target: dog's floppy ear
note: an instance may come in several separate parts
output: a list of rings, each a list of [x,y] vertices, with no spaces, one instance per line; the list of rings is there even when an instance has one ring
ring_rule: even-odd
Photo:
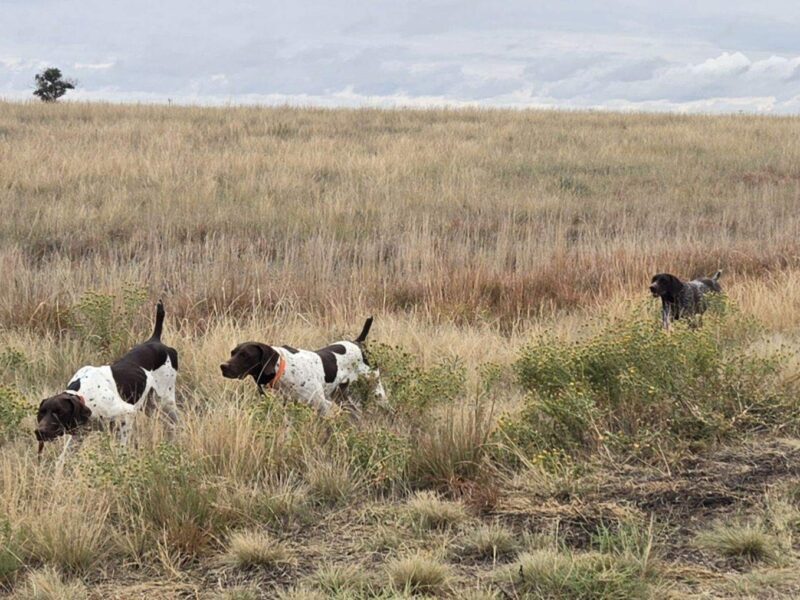
[[[92,412],[78,397],[72,394],[68,394],[69,400],[72,406],[73,412],[73,417],[74,425],[76,426],[85,424],[91,416]]]
[[[279,358],[279,354],[271,347],[265,344],[258,343],[253,345],[258,348],[261,354],[259,362],[259,367],[257,372],[252,374],[256,377],[257,384],[264,385],[270,382],[275,377],[275,367]]]
[[[665,274],[663,279],[665,288],[669,295],[674,299],[678,297],[682,289],[684,284],[675,276],[671,274]]]

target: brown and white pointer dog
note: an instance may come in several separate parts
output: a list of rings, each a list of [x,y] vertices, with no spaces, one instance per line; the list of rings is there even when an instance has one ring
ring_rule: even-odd
[[[723,271],[719,270],[710,278],[699,278],[685,283],[672,274],[664,273],[657,274],[653,277],[649,288],[653,297],[660,297],[662,302],[662,323],[665,329],[669,331],[671,319],[678,320],[684,317],[690,317],[703,314],[707,308],[706,294],[713,292],[720,293],[722,289],[718,281]]]
[[[134,414],[142,408],[151,392],[157,397],[158,403],[174,424],[178,418],[175,396],[175,387],[178,364],[177,351],[161,342],[161,337],[165,312],[160,300],[157,305],[155,328],[150,339],[136,346],[111,365],[82,367],[72,378],[64,391],[42,401],[38,410],[35,434],[41,452],[45,443],[65,434],[72,435],[91,421],[111,422],[117,427],[120,441],[126,445]]]
[[[266,386],[291,396],[315,408],[324,416],[331,409],[333,397],[337,394],[345,394],[349,385],[362,378],[369,379],[373,393],[379,404],[386,406],[386,394],[381,381],[379,371],[368,364],[363,347],[373,321],[371,316],[366,321],[360,334],[354,341],[340,341],[316,351],[300,350],[287,346],[276,347],[257,342],[246,342],[238,345],[232,350],[230,360],[220,365],[223,378],[242,379],[251,375],[263,394],[262,386]]]

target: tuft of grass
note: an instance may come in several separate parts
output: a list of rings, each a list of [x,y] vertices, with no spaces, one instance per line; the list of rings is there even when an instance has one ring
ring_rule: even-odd
[[[259,600],[260,594],[257,588],[243,587],[238,587],[225,590],[214,596],[213,595],[214,600]]]
[[[549,549],[542,549],[521,555],[515,563],[501,570],[496,576],[498,583],[512,586],[514,594],[545,600],[582,600],[586,599],[607,600],[629,600],[649,598],[651,590],[649,582],[641,576],[638,566],[625,559],[595,552],[576,554]]]
[[[341,596],[364,595],[370,590],[373,584],[372,578],[362,567],[355,565],[341,565],[328,564],[320,566],[309,578],[311,583],[328,597]]]
[[[391,586],[395,590],[406,593],[437,595],[444,592],[449,586],[452,577],[450,568],[431,555],[422,553],[416,554],[390,561],[386,566],[386,570]]]
[[[317,503],[328,506],[339,505],[355,495],[360,486],[360,482],[353,472],[348,462],[340,458],[332,458],[314,457],[309,460],[306,475],[306,481],[308,485],[310,495]]]
[[[89,593],[84,584],[77,580],[66,581],[58,570],[51,567],[47,567],[30,572],[24,585],[16,593],[14,597],[20,600],[85,600],[89,598]]]
[[[318,591],[301,586],[297,587],[293,587],[279,591],[275,597],[279,600],[326,600],[330,597]]]
[[[754,524],[720,524],[709,530],[700,533],[696,539],[698,545],[704,549],[725,557],[742,559],[748,562],[770,562],[777,558],[779,546],[777,539],[763,528]]]
[[[229,522],[244,525],[259,523],[271,523],[285,525],[295,522],[303,522],[311,516],[313,509],[310,505],[308,488],[303,484],[299,484],[287,479],[261,484],[240,484],[234,481],[220,490],[217,501],[218,508],[225,514]]]
[[[362,540],[360,547],[369,552],[390,552],[402,546],[405,540],[401,532],[394,528],[381,525],[375,530],[373,534]]]
[[[510,555],[518,550],[519,544],[513,532],[498,523],[479,526],[467,532],[461,539],[457,549],[457,554],[462,557],[497,560]]]
[[[429,491],[416,492],[409,498],[406,504],[406,513],[412,524],[421,529],[425,530],[446,528],[463,522],[469,517],[462,503],[444,500],[434,493]]]
[[[233,533],[230,537],[223,560],[227,564],[242,569],[258,567],[272,568],[293,563],[294,559],[292,551],[282,542],[263,531],[246,530]]]

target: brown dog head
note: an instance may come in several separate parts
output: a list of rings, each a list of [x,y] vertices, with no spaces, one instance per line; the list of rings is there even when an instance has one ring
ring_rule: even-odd
[[[684,284],[674,275],[666,273],[660,273],[653,276],[649,288],[653,297],[660,297],[670,302],[675,301],[678,297]]]
[[[269,383],[275,376],[277,363],[280,355],[271,346],[255,342],[247,342],[238,345],[232,350],[230,359],[220,365],[223,377],[234,379],[242,379],[250,374],[258,384],[264,385]]]
[[[58,437],[71,432],[88,422],[92,412],[85,404],[79,395],[63,392],[41,401],[37,416],[37,427],[35,431],[36,439],[41,442],[51,441]]]

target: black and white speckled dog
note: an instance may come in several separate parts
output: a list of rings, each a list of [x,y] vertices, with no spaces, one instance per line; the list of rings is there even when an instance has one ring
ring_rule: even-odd
[[[151,338],[135,347],[113,364],[104,366],[86,366],[77,371],[68,384],[66,390],[41,402],[37,417],[38,424],[35,433],[41,451],[45,442],[53,440],[62,435],[75,433],[83,426],[93,421],[112,423],[117,429],[121,443],[126,444],[134,414],[145,405],[151,392],[156,396],[160,408],[164,410],[174,425],[178,418],[175,396],[175,387],[178,364],[177,351],[160,342],[165,314],[163,304],[159,301],[157,306],[155,328]]]
[[[685,283],[675,276],[667,273],[661,273],[652,277],[650,288],[653,297],[660,297],[662,301],[662,322],[665,329],[669,330],[671,319],[677,320],[683,317],[690,317],[703,314],[707,308],[705,295],[710,292],[720,293],[722,289],[718,281],[723,271],[719,270],[710,278],[699,278]]]
[[[219,366],[224,378],[241,379],[251,375],[263,394],[262,386],[267,386],[316,408],[324,415],[331,409],[333,398],[338,394],[346,395],[348,386],[361,379],[368,379],[375,397],[379,404],[386,406],[386,396],[378,369],[374,369],[368,364],[363,347],[373,321],[372,316],[366,320],[360,335],[353,341],[339,341],[317,351],[300,350],[287,346],[276,347],[257,342],[246,342],[238,345],[232,350],[230,359]]]

